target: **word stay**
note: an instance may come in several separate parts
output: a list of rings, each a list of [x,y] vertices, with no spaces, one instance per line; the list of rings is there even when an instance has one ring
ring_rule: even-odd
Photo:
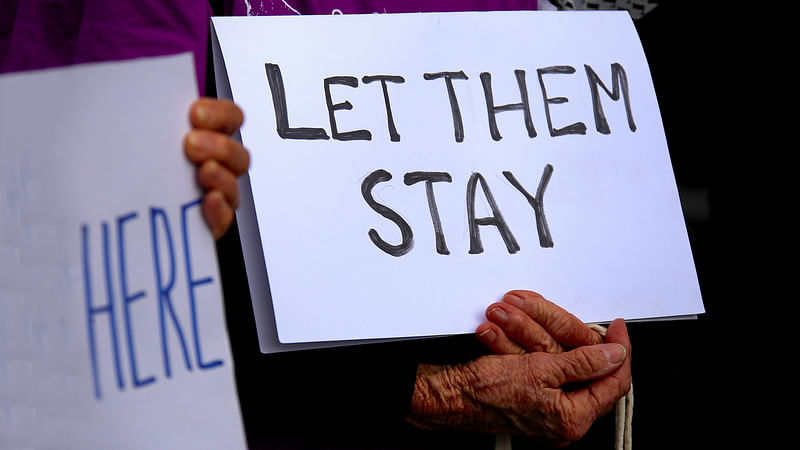
[[[520,247],[504,217],[482,173],[474,172],[468,179],[466,189],[466,207],[469,232],[469,254],[479,254],[484,252],[481,236],[481,226],[494,226],[505,244],[508,253],[513,254],[519,251]],[[378,169],[369,174],[361,183],[361,193],[368,206],[380,215],[394,223],[400,230],[402,241],[398,244],[391,244],[382,239],[375,229],[369,229],[368,234],[370,239],[379,249],[392,256],[398,257],[406,254],[414,247],[414,234],[410,225],[399,213],[387,206],[376,201],[371,192],[377,184],[392,180],[392,174],[383,169]],[[540,246],[544,248],[552,248],[554,244],[544,211],[544,194],[553,172],[553,165],[547,164],[544,169],[537,189],[533,195],[521,185],[511,171],[504,171],[503,175],[525,199],[533,210]],[[434,183],[452,182],[452,176],[446,172],[407,172],[402,179],[406,187],[421,182],[425,183],[427,201],[435,237],[436,253],[444,255],[450,254],[445,238],[434,192]],[[480,186],[492,215],[485,217],[476,217],[475,208],[477,189]]]

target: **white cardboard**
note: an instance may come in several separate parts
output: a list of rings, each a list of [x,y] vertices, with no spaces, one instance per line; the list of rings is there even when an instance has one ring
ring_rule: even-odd
[[[246,112],[240,138],[253,154],[246,192],[253,195],[239,215],[254,304],[261,336],[270,333],[272,307],[280,343],[301,343],[470,333],[483,319],[485,307],[511,289],[536,290],[588,322],[605,322],[620,316],[629,320],[690,316],[704,311],[653,86],[643,51],[629,16],[624,12],[498,12],[341,16],[213,18],[218,85]],[[329,87],[334,119],[340,131],[369,130],[371,140],[285,139],[278,135],[277,115],[265,64],[280,67],[289,128],[316,127],[333,136],[323,80],[330,77],[353,76],[357,86],[344,85],[338,78]],[[471,255],[466,187],[473,172],[482,175],[521,250],[510,253],[495,226],[478,225],[484,251]],[[380,168],[393,177],[366,189],[375,200],[403,217],[413,231],[413,247],[401,256],[392,256],[377,247],[368,235],[370,228],[391,245],[402,243],[399,227],[370,207],[362,194],[362,182]],[[617,63],[625,71],[633,125],[627,120],[624,98],[613,101],[600,85],[598,98],[611,132],[599,133],[587,65],[610,91],[613,87],[612,68]],[[432,184],[449,255],[437,253],[424,181],[406,186],[403,175],[417,171],[448,172],[453,181]],[[530,137],[520,108],[495,113],[500,140],[491,137],[482,73],[490,73],[494,106],[522,103],[516,70],[523,70],[535,137]],[[532,206],[503,173],[509,170],[525,190],[534,196],[548,164],[553,170],[541,199],[554,246],[542,248]],[[457,142],[452,108],[444,78],[424,77],[424,73],[462,72],[468,79],[452,79],[463,125],[463,142]],[[400,75],[404,82],[386,82],[393,120],[401,140],[391,141],[381,82],[366,83],[363,76]],[[480,186],[475,197],[475,219],[494,215]],[[549,130],[584,123],[586,132],[553,136]]]
[[[196,205],[181,209],[201,197],[192,166],[182,154],[182,139],[188,128],[187,111],[197,92],[191,54],[80,66],[0,76],[0,328],[0,448],[123,449],[160,448],[246,448],[226,330],[214,243]],[[192,274],[187,274],[187,247]],[[159,311],[164,311],[163,335]],[[105,308],[113,304],[113,315]]]

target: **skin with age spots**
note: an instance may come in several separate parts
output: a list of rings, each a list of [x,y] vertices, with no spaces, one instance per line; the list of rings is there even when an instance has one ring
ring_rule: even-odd
[[[567,349],[602,343],[602,338],[574,316],[535,292],[525,291],[509,291],[502,300],[489,306],[486,311],[487,320],[476,329],[477,338],[495,353],[507,354],[542,351],[552,353],[560,353]]]
[[[500,354],[485,356],[464,364],[452,366],[420,365],[408,421],[422,429],[450,428],[522,435],[552,446],[564,446],[583,437],[595,420],[609,412],[617,401],[631,388],[630,343],[624,321],[618,318],[609,326],[605,340],[572,315],[535,293],[527,291],[511,291],[499,302],[487,307],[488,321],[477,328],[476,335],[487,347]]]
[[[627,351],[621,344],[608,343],[590,347],[584,347],[559,355],[538,352],[521,355],[489,355],[463,365],[444,367],[420,366],[409,421],[423,428],[450,428],[523,435],[549,445],[561,446],[582,438],[595,420],[609,412],[619,397],[627,391],[624,385],[602,386],[592,383],[588,387],[572,391],[561,389],[566,384],[601,379],[619,369],[626,359]]]

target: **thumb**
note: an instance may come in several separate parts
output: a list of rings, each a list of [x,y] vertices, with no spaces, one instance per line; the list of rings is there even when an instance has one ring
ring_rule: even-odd
[[[580,347],[568,352],[554,356],[557,368],[555,376],[559,386],[568,383],[582,382],[603,377],[613,372],[623,364],[627,357],[627,349],[620,344],[612,343],[600,344]]]

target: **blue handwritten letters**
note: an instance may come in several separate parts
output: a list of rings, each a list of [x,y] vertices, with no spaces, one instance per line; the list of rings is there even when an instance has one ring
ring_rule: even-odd
[[[94,386],[94,396],[99,400],[103,398],[103,381],[112,375],[101,373],[101,358],[111,357],[114,384],[119,391],[125,390],[126,386],[136,389],[155,384],[162,378],[169,379],[174,375],[177,363],[188,372],[213,369],[223,365],[223,359],[202,355],[202,332],[199,325],[199,290],[214,284],[214,279],[208,274],[198,274],[193,271],[192,258],[192,233],[187,220],[189,213],[201,204],[199,199],[180,205],[180,209],[172,214],[166,209],[154,206],[142,211],[130,211],[98,224],[82,223],[80,230],[80,240],[89,352]],[[129,255],[134,243],[150,243],[150,257],[148,267],[133,267]],[[156,339],[137,335],[137,317],[149,317],[157,322],[158,335]],[[132,284],[131,275],[135,268],[138,273],[150,271],[150,285]],[[143,352],[160,354],[162,363],[160,368],[152,364],[153,358],[146,358],[150,363],[145,368],[141,365]],[[110,355],[102,355],[99,349],[108,349]],[[152,343],[146,348],[141,347],[143,342]],[[109,342],[100,342],[105,336]],[[176,347],[177,353],[169,350]],[[152,349],[153,341],[158,345]]]

